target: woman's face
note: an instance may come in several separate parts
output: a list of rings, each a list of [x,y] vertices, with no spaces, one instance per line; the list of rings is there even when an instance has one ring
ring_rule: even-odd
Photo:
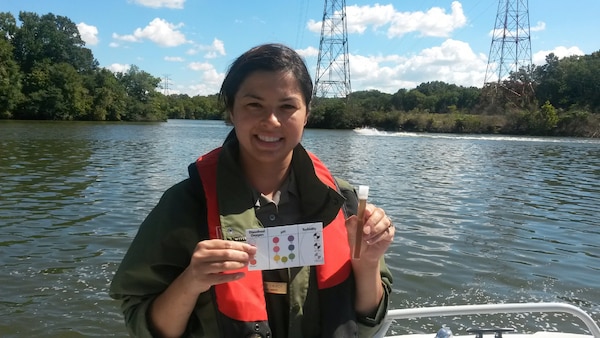
[[[244,165],[262,165],[267,164],[288,166],[290,162],[293,148],[300,142],[308,113],[305,101],[296,79],[291,72],[256,71],[248,76],[241,84],[235,96],[233,108],[230,114],[240,145],[240,154]]]

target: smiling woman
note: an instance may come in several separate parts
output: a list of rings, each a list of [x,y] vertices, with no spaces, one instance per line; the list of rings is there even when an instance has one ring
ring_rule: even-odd
[[[235,60],[222,84],[221,97],[234,127],[223,145],[205,154],[189,166],[190,177],[170,188],[142,224],[112,281],[110,295],[122,302],[128,328],[133,335],[232,337],[286,337],[294,332],[303,337],[323,337],[372,336],[381,327],[388,306],[391,289],[391,276],[383,258],[393,239],[395,230],[385,212],[371,204],[367,205],[360,221],[353,213],[357,208],[357,196],[350,184],[333,176],[322,162],[300,144],[308,116],[312,90],[312,81],[302,58],[292,49],[279,43],[253,47]],[[269,261],[269,249],[250,241],[251,234],[266,227],[289,240],[286,249],[294,252],[279,260],[279,251],[271,264],[255,263]],[[292,229],[315,229],[315,223],[321,231],[306,235],[311,238],[319,238],[319,243],[307,244],[288,232]],[[359,258],[350,257],[350,243],[355,243],[357,231],[363,234]],[[303,255],[323,257],[305,264],[296,264],[294,257]]]

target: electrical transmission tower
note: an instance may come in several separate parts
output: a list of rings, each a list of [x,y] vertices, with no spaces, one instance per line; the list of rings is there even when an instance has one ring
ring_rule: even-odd
[[[499,0],[498,8],[486,72],[484,85],[490,85],[495,86],[507,79],[511,72],[518,72],[522,70],[530,71],[532,63],[529,14],[528,7],[528,0]]]
[[[164,77],[162,81],[163,95],[168,96],[170,95],[169,91],[169,87],[170,83],[169,84],[170,79],[169,78],[169,74],[163,74]]]
[[[316,70],[315,85],[313,96],[317,98],[334,97],[340,97],[347,98],[351,91],[349,65],[348,41],[347,36],[347,21],[345,0],[325,0],[317,66]]]

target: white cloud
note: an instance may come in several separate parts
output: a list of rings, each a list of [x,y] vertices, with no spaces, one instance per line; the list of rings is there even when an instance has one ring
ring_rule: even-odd
[[[204,81],[205,80],[208,83],[216,85],[215,88],[219,89],[225,76],[225,73],[221,73],[217,72],[214,68],[207,71],[205,71],[202,77]],[[217,93],[217,90],[214,90],[213,93]]]
[[[119,72],[123,73],[128,71],[130,67],[130,65],[128,64],[122,64],[114,63],[105,68],[113,72],[114,73],[119,73]]]
[[[396,55],[378,56],[370,56],[350,55],[350,70],[353,91],[376,89],[383,92],[394,93],[402,88],[411,89],[424,82],[439,81],[458,85],[479,87],[483,85],[487,63],[486,56],[482,54],[477,55],[466,42],[449,39],[438,46],[422,50],[419,54],[408,57],[404,57]]]
[[[420,11],[410,12],[399,12],[391,5],[382,5],[376,4],[372,6],[360,6],[354,5],[346,7],[347,23],[347,33],[363,34],[370,26],[374,32],[378,32],[382,28],[387,27],[386,33],[389,39],[393,38],[400,37],[408,33],[417,32],[422,36],[443,37],[448,37],[455,30],[466,25],[467,20],[459,1],[454,1],[451,5],[451,12],[446,14],[446,10],[440,7],[433,7],[425,12]],[[322,23],[311,20],[307,23],[307,27],[311,32],[320,33]]]
[[[188,68],[192,69],[192,70],[201,72],[200,79],[197,84],[190,85],[186,91],[190,96],[201,95],[203,96],[216,94],[219,90],[222,82],[226,74],[217,72],[215,68],[212,64],[204,62],[193,62],[188,65]]]
[[[194,55],[200,52],[205,52],[204,57],[208,59],[212,59],[221,56],[225,56],[226,53],[223,41],[215,38],[211,45],[198,45],[193,48],[189,49],[186,53],[190,55]]]
[[[157,8],[161,8],[163,7],[177,9],[183,9],[184,7],[185,0],[133,0],[131,1],[135,3],[146,7]]]
[[[451,7],[451,13],[447,14],[444,8],[434,7],[425,12],[420,11],[408,13],[396,13],[387,34],[389,38],[400,37],[410,32],[419,32],[421,36],[442,37],[448,37],[455,30],[464,26],[467,21],[463,11],[462,6],[458,1],[453,1]]]
[[[535,53],[532,57],[532,61],[534,65],[542,65],[546,63],[545,59],[550,53],[554,53],[559,59],[570,56],[578,55],[582,55],[586,54],[577,46],[567,47],[563,46],[559,46],[551,50],[542,50]]]
[[[182,23],[176,25],[159,18],[155,18],[145,27],[136,29],[133,34],[127,35],[120,35],[113,33],[112,37],[117,40],[129,42],[140,42],[145,39],[153,42],[163,47],[174,47],[188,42],[183,34],[178,29],[182,27]]]
[[[322,22],[318,22],[312,19],[311,19],[307,22],[306,27],[307,29],[312,32],[316,33],[320,33],[321,31],[322,26]]]
[[[193,62],[189,64],[188,63],[188,68],[195,71],[205,71],[209,70],[214,69],[214,66],[212,64],[205,62]]]
[[[226,54],[223,41],[219,40],[215,38],[212,43],[207,49],[208,52],[205,55],[206,58],[214,58],[218,56],[225,56]]]
[[[375,30],[380,27],[388,24],[393,21],[394,15],[397,14],[393,6],[394,5],[382,5],[376,4],[373,6],[360,6],[354,5],[345,7],[348,20],[348,33],[357,33],[362,34],[370,25]]]
[[[98,36],[98,31],[97,27],[90,25],[88,25],[83,22],[80,23],[76,25],[79,31],[80,35],[82,39],[86,44],[87,45],[97,45],[99,41]]]
[[[199,83],[197,84],[189,85],[186,91],[191,96],[206,96],[215,94],[219,93],[217,88],[216,91],[214,87],[204,83]]]
[[[164,57],[165,62],[166,61],[175,62],[182,62],[186,61],[181,57],[177,57],[168,56]]]
[[[541,31],[545,30],[546,26],[545,22],[539,21],[538,21],[536,25],[537,26],[530,27],[530,31],[534,32]]]
[[[304,49],[299,49],[295,51],[300,55],[305,58],[312,57],[317,57],[319,52],[319,51],[317,48],[310,46]]]
[[[139,42],[139,40],[133,35],[119,35],[115,33],[113,33],[112,36],[112,38],[118,40],[128,42]],[[115,46],[119,46],[119,44],[118,43],[114,43]]]

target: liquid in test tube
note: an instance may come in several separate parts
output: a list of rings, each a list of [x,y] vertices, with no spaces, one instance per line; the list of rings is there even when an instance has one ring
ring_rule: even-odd
[[[363,235],[364,217],[364,213],[368,196],[369,186],[364,185],[360,185],[358,191],[358,201],[359,199],[357,215],[358,220],[357,225],[355,236],[355,240],[353,254],[353,259],[359,259],[361,252],[361,247]]]

